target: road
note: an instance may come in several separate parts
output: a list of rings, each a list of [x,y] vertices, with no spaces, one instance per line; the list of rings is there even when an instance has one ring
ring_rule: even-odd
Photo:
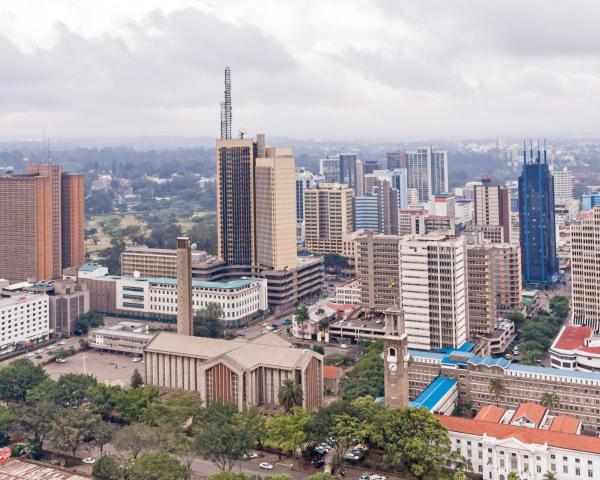
[[[302,479],[314,473],[314,471],[301,472],[292,470],[283,464],[273,464],[274,468],[271,470],[266,470],[259,468],[259,463],[247,462],[244,461],[239,463],[234,467],[233,472],[241,472],[248,474],[257,474],[264,476],[278,474],[288,474],[297,479]],[[196,475],[207,476],[212,474],[219,473],[218,469],[212,462],[202,459],[195,459],[191,465],[191,469]]]

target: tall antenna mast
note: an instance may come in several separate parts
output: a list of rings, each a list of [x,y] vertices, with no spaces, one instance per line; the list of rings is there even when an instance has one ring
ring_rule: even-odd
[[[232,115],[231,92],[231,75],[230,68],[228,65],[225,69],[225,79],[224,102],[221,102],[221,139],[232,139]]]

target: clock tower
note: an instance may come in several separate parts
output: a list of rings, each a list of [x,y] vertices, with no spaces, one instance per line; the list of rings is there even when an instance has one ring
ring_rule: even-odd
[[[405,332],[403,311],[397,307],[390,307],[385,312],[384,361],[384,394],[385,406],[392,408],[400,408],[409,405],[409,399],[408,360],[409,360],[407,335]]]

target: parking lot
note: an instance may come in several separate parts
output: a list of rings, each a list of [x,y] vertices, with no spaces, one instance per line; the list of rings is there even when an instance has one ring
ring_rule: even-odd
[[[53,379],[57,379],[62,375],[68,373],[85,373],[90,374],[96,378],[99,382],[122,386],[128,386],[133,372],[137,369],[144,376],[144,366],[143,362],[133,362],[133,357],[126,355],[120,355],[92,350],[87,351],[78,353],[72,356],[67,358],[65,363],[51,363],[44,367],[44,368]]]

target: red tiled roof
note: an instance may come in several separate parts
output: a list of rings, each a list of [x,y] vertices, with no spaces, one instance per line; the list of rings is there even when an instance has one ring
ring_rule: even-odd
[[[566,416],[556,416],[553,420],[549,430],[555,432],[560,432],[565,433],[576,434],[580,428],[581,422],[574,417]]]
[[[334,366],[324,366],[323,369],[323,375],[324,379],[328,379],[333,380],[343,377],[346,373],[341,368]]]
[[[494,423],[498,423],[505,413],[506,409],[493,405],[487,405],[480,410],[475,417],[475,419],[481,421],[485,421]]]
[[[537,429],[543,419],[547,409],[541,405],[531,402],[520,404],[512,419],[514,421],[524,417],[534,424]]]
[[[591,327],[583,326],[566,326],[562,332],[562,333],[555,343],[554,347],[559,349],[568,350],[574,350],[584,345],[584,340],[592,336],[593,331]]]
[[[510,425],[487,422],[466,418],[436,415],[437,419],[450,431],[481,436],[485,434],[500,440],[504,439],[513,438],[518,440],[524,443],[542,445],[547,444],[553,447],[596,454],[600,454],[600,438],[596,437],[578,435],[547,430],[535,429]]]

